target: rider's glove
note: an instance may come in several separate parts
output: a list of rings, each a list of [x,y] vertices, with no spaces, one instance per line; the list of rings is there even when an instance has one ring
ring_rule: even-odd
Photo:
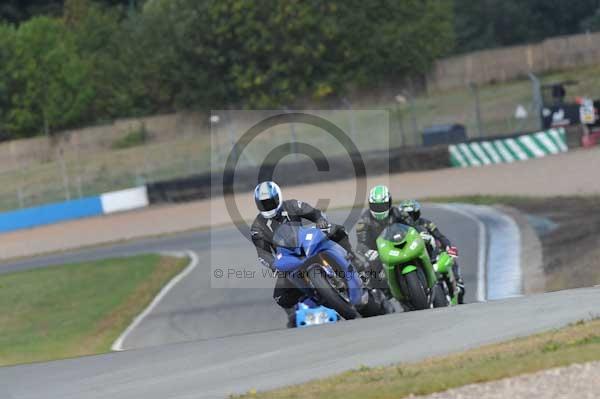
[[[375,261],[379,256],[378,252],[375,250],[369,249],[371,250],[366,251],[365,254],[365,258],[370,262]]]
[[[428,243],[433,247],[436,247],[437,245],[434,237],[428,233],[426,232],[421,232],[420,235],[423,240]]]
[[[323,231],[328,233],[330,231],[331,225],[326,219],[321,219],[317,221],[316,226],[319,229]]]
[[[457,247],[452,246],[448,246],[446,249],[446,251],[448,254],[449,255],[456,258],[457,256],[458,258],[458,251]]]

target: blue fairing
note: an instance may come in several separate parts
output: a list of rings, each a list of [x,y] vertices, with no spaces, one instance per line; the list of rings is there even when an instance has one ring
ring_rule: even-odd
[[[274,265],[279,272],[292,273],[302,269],[306,259],[319,254],[325,254],[332,258],[341,269],[348,285],[349,291],[349,299],[352,304],[359,304],[361,300],[362,290],[362,284],[357,274],[349,272],[350,265],[346,258],[346,251],[338,244],[328,239],[326,235],[320,230],[316,228],[300,227],[294,230],[297,235],[297,245],[288,248],[282,247],[277,247],[276,259]]]
[[[320,305],[309,299],[307,299],[296,306],[296,327],[300,328],[310,326],[333,323],[337,322],[339,320],[339,316],[335,310]]]

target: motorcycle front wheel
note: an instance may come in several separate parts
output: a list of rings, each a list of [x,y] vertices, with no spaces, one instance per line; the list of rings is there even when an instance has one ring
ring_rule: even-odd
[[[422,310],[430,308],[426,287],[424,286],[422,281],[417,274],[419,270],[419,269],[402,276],[405,282],[409,300],[415,310]]]
[[[335,310],[339,315],[345,319],[354,319],[358,317],[358,313],[351,304],[341,297],[340,293],[335,289],[323,269],[319,268],[313,268],[309,270],[308,277],[312,285],[317,292],[319,298],[325,306]]]

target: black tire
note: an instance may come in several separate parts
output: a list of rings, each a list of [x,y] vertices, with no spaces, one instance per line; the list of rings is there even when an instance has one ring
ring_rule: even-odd
[[[308,277],[317,292],[320,299],[324,305],[336,311],[339,315],[345,319],[354,319],[360,315],[351,304],[345,301],[331,285],[325,277],[325,273],[322,269],[314,268],[308,272]]]
[[[411,272],[403,276],[406,281],[409,299],[412,305],[415,310],[422,310],[430,308],[426,288],[423,284],[417,273],[418,269],[417,271]]]
[[[443,286],[441,285],[444,283],[439,283],[434,286],[433,293],[433,304],[434,308],[442,307],[446,307],[449,306],[449,303],[446,296],[446,291],[445,291]]]

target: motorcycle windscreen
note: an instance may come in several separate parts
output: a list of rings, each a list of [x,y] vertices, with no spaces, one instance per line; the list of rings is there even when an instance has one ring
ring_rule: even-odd
[[[405,240],[408,233],[411,228],[410,226],[399,223],[396,223],[389,226],[381,233],[380,237],[388,241],[396,243],[401,243]]]
[[[289,250],[293,250],[300,249],[302,245],[299,236],[303,225],[292,223],[284,223],[277,228],[274,233],[273,238],[273,243],[276,248],[285,248]]]
[[[302,229],[301,224],[293,223],[286,223],[281,225],[274,231],[273,242],[277,252],[274,265],[277,270],[288,272],[296,269],[302,266],[303,256],[302,242],[300,237]]]

